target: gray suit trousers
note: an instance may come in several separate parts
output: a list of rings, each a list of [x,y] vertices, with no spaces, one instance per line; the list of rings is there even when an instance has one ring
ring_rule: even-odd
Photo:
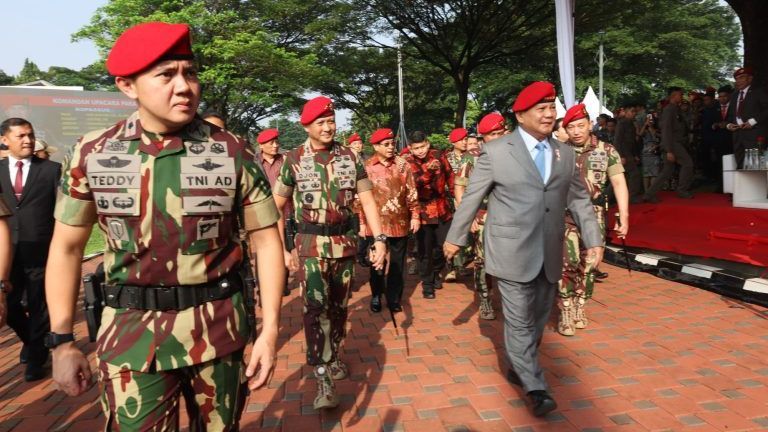
[[[539,362],[538,353],[538,342],[542,336],[552,308],[557,285],[548,281],[543,269],[534,280],[527,282],[519,282],[503,279],[498,279],[498,287],[501,294],[504,317],[504,333],[507,358],[522,382],[525,393],[536,390],[548,390],[548,386],[544,377],[544,372]]]

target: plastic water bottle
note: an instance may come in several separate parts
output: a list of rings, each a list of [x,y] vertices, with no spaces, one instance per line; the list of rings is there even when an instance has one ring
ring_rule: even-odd
[[[745,159],[744,164],[744,169],[747,170],[754,170],[755,166],[754,165],[754,149],[746,149]]]

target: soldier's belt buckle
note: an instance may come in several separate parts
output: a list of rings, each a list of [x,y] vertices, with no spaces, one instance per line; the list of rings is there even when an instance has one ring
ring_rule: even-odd
[[[124,295],[125,303],[124,303],[126,308],[137,309],[144,309],[144,291],[141,287],[131,286],[123,286],[120,293]]]
[[[156,308],[162,311],[173,310],[177,309],[176,289],[173,287],[160,287],[154,290],[156,299]]]

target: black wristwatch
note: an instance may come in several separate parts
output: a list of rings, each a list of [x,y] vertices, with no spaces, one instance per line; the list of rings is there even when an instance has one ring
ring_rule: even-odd
[[[44,346],[49,349],[52,349],[64,343],[70,342],[74,341],[74,333],[61,334],[50,332],[48,332],[44,339]]]
[[[382,242],[386,244],[387,240],[387,236],[384,234],[380,234],[374,237],[375,242]]]

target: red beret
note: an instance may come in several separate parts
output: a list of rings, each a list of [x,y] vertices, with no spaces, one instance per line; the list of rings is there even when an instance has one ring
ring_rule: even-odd
[[[745,66],[734,71],[733,76],[735,78],[743,74],[754,75],[752,67],[746,66]]]
[[[351,135],[350,136],[347,141],[349,143],[351,143],[355,141],[362,141],[362,139],[360,135],[356,132]]]
[[[562,121],[562,127],[567,127],[570,122],[589,117],[588,115],[585,104],[581,103],[571,107],[565,114]]]
[[[300,121],[302,125],[308,125],[320,117],[325,117],[334,115],[334,106],[332,100],[323,96],[319,96],[312,99],[305,103],[301,114]]]
[[[483,117],[478,124],[478,133],[484,135],[497,130],[503,130],[506,126],[505,119],[501,114],[497,113],[490,113]]]
[[[109,73],[114,76],[127,77],[142,71],[164,58],[187,59],[193,59],[191,47],[190,30],[188,24],[172,24],[160,22],[149,22],[134,26],[126,30],[115,42],[106,60],[106,66]]]
[[[555,88],[552,83],[542,81],[538,81],[531,84],[524,88],[519,94],[512,107],[513,112],[522,112],[527,110],[539,103],[549,103],[554,102],[556,97]]]
[[[266,129],[260,132],[257,137],[257,141],[260,145],[276,139],[279,135],[278,129],[272,128],[270,129]]]
[[[461,140],[467,136],[467,130],[463,128],[456,128],[451,131],[448,137],[450,142],[453,143]]]
[[[388,139],[393,139],[394,135],[392,130],[388,128],[377,129],[371,136],[370,139],[370,144],[377,144],[382,141]]]

